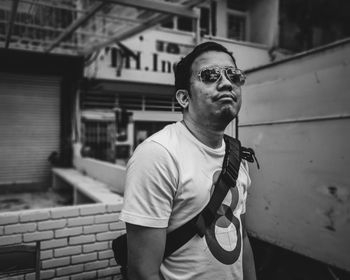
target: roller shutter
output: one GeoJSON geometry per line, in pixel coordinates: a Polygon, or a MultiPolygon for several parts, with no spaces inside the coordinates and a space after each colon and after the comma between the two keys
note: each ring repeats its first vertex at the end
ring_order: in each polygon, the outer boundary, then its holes
{"type": "Polygon", "coordinates": [[[0,72],[0,185],[25,184],[39,184],[48,183],[50,167],[47,159],[52,151],[59,151],[60,141],[60,78],[49,76],[19,75],[3,73],[0,72]]]}

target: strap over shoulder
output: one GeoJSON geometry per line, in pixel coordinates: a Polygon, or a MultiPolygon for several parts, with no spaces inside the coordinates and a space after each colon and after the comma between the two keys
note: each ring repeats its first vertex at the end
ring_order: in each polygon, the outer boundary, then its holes
{"type": "Polygon", "coordinates": [[[237,139],[232,137],[225,134],[224,137],[224,138],[226,145],[226,158],[228,154],[227,148],[228,144],[226,143],[229,143],[230,147],[234,147],[235,143],[235,141],[239,143],[239,145],[240,155],[239,153],[240,158],[245,160],[251,163],[256,162],[258,170],[259,168],[260,170],[260,166],[255,154],[254,150],[252,148],[248,148],[243,146],[242,147],[240,141],[237,139]]]}
{"type": "Polygon", "coordinates": [[[223,180],[229,185],[235,185],[238,175],[240,167],[241,157],[241,144],[239,140],[235,138],[229,136],[225,134],[224,136],[225,146],[226,144],[225,151],[225,155],[223,163],[221,175],[223,180]]]}

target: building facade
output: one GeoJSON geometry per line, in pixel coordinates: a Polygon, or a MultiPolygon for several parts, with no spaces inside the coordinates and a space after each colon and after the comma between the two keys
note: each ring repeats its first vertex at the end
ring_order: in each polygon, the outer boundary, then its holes
{"type": "Polygon", "coordinates": [[[141,141],[167,124],[181,119],[181,113],[174,97],[174,65],[198,43],[211,40],[215,40],[228,48],[235,56],[239,68],[245,70],[267,64],[272,60],[269,51],[276,43],[278,28],[278,1],[274,0],[254,1],[221,1],[207,1],[196,8],[200,15],[197,26],[191,18],[177,16],[173,17],[151,29],[145,31],[125,40],[120,43],[108,46],[98,52],[85,68],[85,83],[80,93],[80,103],[82,111],[81,120],[81,137],[88,154],[93,157],[108,161],[125,163],[135,148],[141,141]],[[116,126],[116,115],[120,111],[127,115],[127,122],[116,126]],[[261,17],[262,13],[267,16],[261,17]]]}

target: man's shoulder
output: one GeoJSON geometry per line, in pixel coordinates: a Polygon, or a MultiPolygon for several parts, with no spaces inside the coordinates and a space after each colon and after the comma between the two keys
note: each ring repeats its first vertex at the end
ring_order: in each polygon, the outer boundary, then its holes
{"type": "Polygon", "coordinates": [[[149,140],[157,141],[161,141],[165,139],[167,139],[172,135],[177,133],[178,127],[178,123],[173,123],[167,125],[160,130],[149,137],[144,141],[151,141],[149,140]]]}
{"type": "Polygon", "coordinates": [[[177,140],[176,134],[176,124],[170,124],[165,127],[161,130],[152,135],[146,139],[140,144],[138,146],[134,152],[133,155],[129,161],[129,164],[136,159],[139,161],[148,160],[151,158],[153,162],[158,161],[166,161],[174,157],[174,153],[177,140]]]}
{"type": "Polygon", "coordinates": [[[181,132],[179,130],[179,123],[174,123],[166,126],[161,130],[151,136],[144,141],[145,143],[154,142],[159,144],[165,148],[166,150],[171,151],[177,146],[179,141],[180,141],[181,136],[181,132]]]}

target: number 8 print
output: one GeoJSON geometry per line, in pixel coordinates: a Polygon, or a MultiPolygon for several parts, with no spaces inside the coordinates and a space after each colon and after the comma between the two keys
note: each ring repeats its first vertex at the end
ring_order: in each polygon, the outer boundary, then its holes
{"type": "MultiPolygon", "coordinates": [[[[240,220],[234,216],[233,211],[237,206],[239,194],[237,187],[230,189],[231,195],[231,202],[229,207],[223,203],[217,212],[215,218],[213,222],[207,230],[205,236],[208,247],[214,257],[220,262],[228,265],[236,262],[240,256],[242,244],[242,239],[240,227],[240,220]],[[232,223],[235,229],[237,238],[235,247],[231,250],[227,250],[222,247],[219,242],[217,238],[221,234],[217,232],[216,228],[221,229],[228,228],[232,223]]],[[[234,234],[231,230],[226,234],[234,234]]],[[[230,240],[229,235],[226,239],[230,240]]]]}

